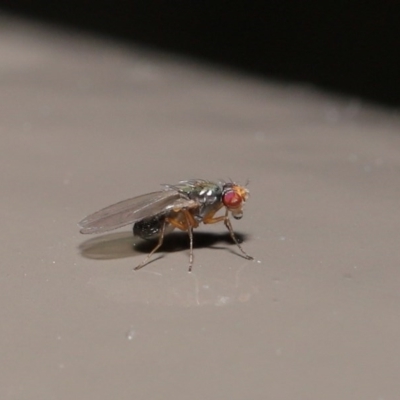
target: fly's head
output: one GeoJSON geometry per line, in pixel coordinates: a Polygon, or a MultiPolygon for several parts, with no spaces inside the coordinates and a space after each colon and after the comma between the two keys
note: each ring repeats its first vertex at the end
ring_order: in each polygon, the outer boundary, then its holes
{"type": "Polygon", "coordinates": [[[224,206],[231,212],[232,216],[236,219],[241,219],[243,215],[243,207],[245,203],[249,196],[249,192],[247,188],[237,185],[233,183],[226,183],[223,185],[222,200],[224,206]]]}

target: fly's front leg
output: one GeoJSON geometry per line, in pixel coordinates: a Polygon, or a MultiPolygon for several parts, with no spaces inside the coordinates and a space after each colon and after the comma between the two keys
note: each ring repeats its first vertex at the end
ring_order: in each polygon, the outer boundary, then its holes
{"type": "Polygon", "coordinates": [[[162,244],[164,239],[165,229],[167,224],[167,220],[166,219],[163,223],[160,234],[158,243],[157,244],[153,249],[146,257],[138,266],[134,268],[134,270],[138,270],[144,267],[147,263],[151,256],[160,248],[162,244]]]}
{"type": "Polygon", "coordinates": [[[216,210],[214,210],[208,214],[203,218],[203,223],[206,224],[212,224],[224,221],[226,217],[227,216],[214,217],[214,215],[223,207],[222,203],[216,210]]]}
{"type": "Polygon", "coordinates": [[[228,215],[228,209],[224,217],[224,223],[228,230],[232,239],[236,244],[245,257],[246,259],[253,260],[254,258],[245,252],[243,248],[242,248],[235,235],[228,215]]]}
{"type": "Polygon", "coordinates": [[[250,260],[254,259],[254,258],[246,253],[241,246],[237,239],[235,235],[229,217],[229,213],[227,208],[225,214],[225,215],[218,217],[214,217],[215,213],[219,211],[219,209],[223,207],[221,206],[215,211],[206,216],[203,220],[204,224],[209,224],[221,222],[223,221],[229,232],[232,239],[245,257],[245,258],[250,260]]]}

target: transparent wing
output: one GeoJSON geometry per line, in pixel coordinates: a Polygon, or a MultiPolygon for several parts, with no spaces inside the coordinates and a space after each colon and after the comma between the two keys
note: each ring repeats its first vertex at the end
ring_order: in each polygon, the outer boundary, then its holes
{"type": "Polygon", "coordinates": [[[176,190],[165,190],[150,193],[126,200],[107,207],[88,216],[79,223],[81,229],[80,232],[85,234],[100,233],[119,228],[126,225],[134,223],[144,218],[167,211],[171,207],[175,200],[179,199],[181,196],[176,190]]]}

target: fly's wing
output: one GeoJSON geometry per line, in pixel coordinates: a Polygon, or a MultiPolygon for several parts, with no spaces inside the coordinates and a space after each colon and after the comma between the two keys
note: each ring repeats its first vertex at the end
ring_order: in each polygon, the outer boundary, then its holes
{"type": "Polygon", "coordinates": [[[100,233],[116,229],[126,225],[134,223],[144,218],[167,211],[170,206],[178,199],[182,196],[175,190],[166,190],[151,193],[128,199],[107,207],[88,216],[79,223],[81,229],[80,232],[85,234],[100,233]]]}

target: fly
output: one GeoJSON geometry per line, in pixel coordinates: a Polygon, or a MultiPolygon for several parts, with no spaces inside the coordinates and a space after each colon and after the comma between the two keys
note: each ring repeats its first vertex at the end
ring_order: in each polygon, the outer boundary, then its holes
{"type": "Polygon", "coordinates": [[[200,223],[209,224],[224,222],[232,238],[246,259],[254,259],[243,250],[235,235],[229,217],[230,213],[235,219],[241,219],[243,215],[243,207],[249,196],[249,189],[231,182],[214,182],[197,179],[182,181],[175,185],[164,185],[164,190],[154,192],[128,199],[107,207],[88,216],[79,223],[81,233],[86,234],[102,233],[122,227],[129,224],[133,224],[133,234],[147,240],[158,236],[158,244],[134,270],[137,270],[145,266],[151,257],[162,245],[165,235],[176,228],[188,232],[190,241],[189,272],[193,269],[193,229],[198,227],[200,223]],[[221,208],[225,208],[224,215],[214,216],[221,208]]]}

